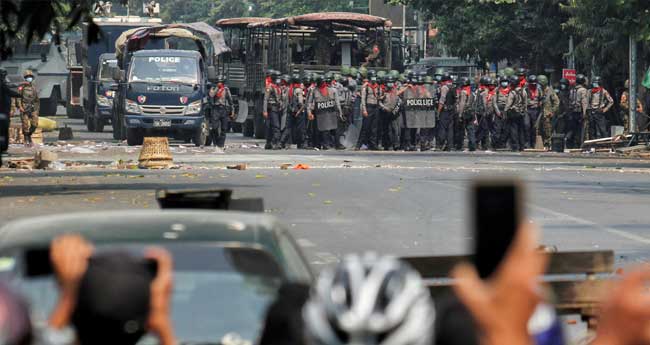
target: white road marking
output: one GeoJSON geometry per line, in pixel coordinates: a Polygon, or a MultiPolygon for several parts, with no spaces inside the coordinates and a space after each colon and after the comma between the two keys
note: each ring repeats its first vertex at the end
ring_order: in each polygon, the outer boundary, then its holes
{"type": "Polygon", "coordinates": [[[309,240],[305,238],[301,238],[296,240],[296,242],[302,247],[316,247],[316,245],[312,242],[309,240]]]}

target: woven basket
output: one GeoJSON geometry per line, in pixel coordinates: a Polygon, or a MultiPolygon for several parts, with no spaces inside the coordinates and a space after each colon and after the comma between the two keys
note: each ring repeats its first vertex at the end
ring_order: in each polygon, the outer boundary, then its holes
{"type": "Polygon", "coordinates": [[[145,169],[154,169],[167,168],[173,164],[173,159],[169,147],[168,137],[145,137],[139,157],[139,167],[145,169]]]}

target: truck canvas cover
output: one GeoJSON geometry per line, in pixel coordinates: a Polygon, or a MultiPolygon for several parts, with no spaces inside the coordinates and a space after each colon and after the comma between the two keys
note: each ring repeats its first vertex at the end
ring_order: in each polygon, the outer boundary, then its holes
{"type": "Polygon", "coordinates": [[[373,28],[384,27],[388,28],[392,27],[392,22],[385,18],[365,14],[342,12],[325,12],[321,13],[314,13],[265,21],[249,24],[249,27],[273,27],[285,25],[294,26],[316,27],[328,25],[337,25],[368,29],[373,28]]]}

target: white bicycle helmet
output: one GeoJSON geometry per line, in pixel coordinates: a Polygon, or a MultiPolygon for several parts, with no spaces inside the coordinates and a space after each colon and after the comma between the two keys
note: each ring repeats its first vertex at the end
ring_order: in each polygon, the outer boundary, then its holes
{"type": "Polygon", "coordinates": [[[314,345],[431,345],[433,339],[435,312],[433,301],[419,274],[408,265],[392,257],[379,257],[373,253],[362,256],[354,255],[347,256],[336,268],[322,271],[303,310],[307,343],[314,345]]]}

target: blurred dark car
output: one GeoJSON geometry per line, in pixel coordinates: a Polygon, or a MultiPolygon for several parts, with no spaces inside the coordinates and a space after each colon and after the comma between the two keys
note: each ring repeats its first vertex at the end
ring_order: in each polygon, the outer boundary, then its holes
{"type": "MultiPolygon", "coordinates": [[[[78,233],[94,243],[98,251],[123,250],[141,255],[145,248],[153,245],[163,247],[170,251],[174,259],[174,289],[172,310],[175,329],[181,344],[221,344],[226,339],[238,339],[244,344],[255,343],[260,336],[266,309],[276,296],[277,290],[283,282],[311,282],[312,274],[308,265],[291,236],[273,217],[261,214],[219,211],[182,210],[113,211],[36,217],[12,222],[0,228],[0,276],[10,279],[31,303],[33,317],[37,323],[45,322],[57,298],[56,283],[51,273],[45,266],[49,265],[49,243],[55,236],[65,233],[78,233]]],[[[144,337],[141,344],[156,343],[153,337],[144,337]]]]}

